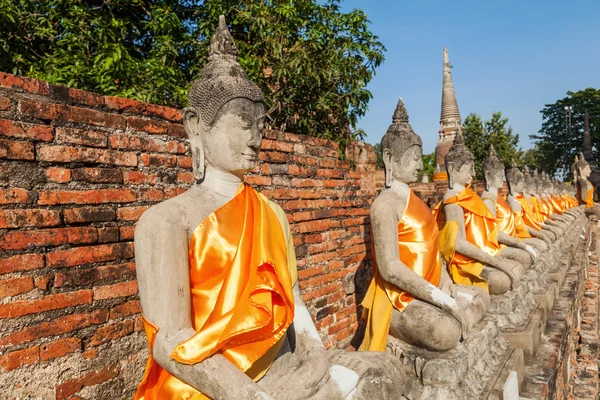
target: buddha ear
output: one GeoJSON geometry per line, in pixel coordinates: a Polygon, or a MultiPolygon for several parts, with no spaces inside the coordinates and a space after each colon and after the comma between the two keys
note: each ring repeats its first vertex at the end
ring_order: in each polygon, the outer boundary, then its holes
{"type": "Polygon", "coordinates": [[[392,186],[393,177],[392,176],[392,170],[393,158],[391,150],[387,148],[383,150],[382,156],[385,169],[385,187],[388,188],[392,186]]]}
{"type": "Polygon", "coordinates": [[[183,124],[189,139],[192,155],[192,164],[194,177],[196,181],[201,181],[204,179],[205,167],[204,134],[206,131],[202,120],[197,110],[191,107],[188,107],[183,110],[183,124]]]}
{"type": "Polygon", "coordinates": [[[488,191],[490,188],[489,182],[490,180],[489,173],[485,170],[483,171],[484,175],[484,186],[486,191],[488,191]]]}
{"type": "Polygon", "coordinates": [[[446,168],[448,180],[448,187],[449,189],[453,189],[453,177],[454,169],[453,162],[449,161],[447,162],[446,163],[446,168]]]}

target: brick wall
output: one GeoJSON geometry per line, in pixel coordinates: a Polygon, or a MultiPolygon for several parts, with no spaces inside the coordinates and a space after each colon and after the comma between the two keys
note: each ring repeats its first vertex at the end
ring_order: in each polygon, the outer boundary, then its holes
{"type": "MultiPolygon", "coordinates": [[[[185,191],[193,181],[190,154],[180,120],[181,111],[114,97],[108,97],[0,73],[0,375],[0,393],[11,393],[13,398],[130,398],[141,376],[147,355],[135,278],[133,235],[135,222],[149,206],[185,191]]],[[[359,167],[355,170],[348,161],[339,161],[337,145],[325,140],[274,131],[266,131],[260,165],[245,180],[282,206],[291,223],[298,260],[301,291],[326,346],[344,348],[360,343],[357,328],[358,305],[370,276],[368,210],[381,181],[369,159],[355,160],[359,167]]],[[[372,147],[366,146],[367,154],[372,154],[372,147]]]]}

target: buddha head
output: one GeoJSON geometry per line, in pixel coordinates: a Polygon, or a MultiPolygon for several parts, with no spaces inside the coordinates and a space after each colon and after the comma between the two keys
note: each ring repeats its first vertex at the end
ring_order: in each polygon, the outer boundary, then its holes
{"type": "Polygon", "coordinates": [[[534,193],[541,194],[542,192],[543,183],[541,179],[540,175],[537,169],[534,169],[532,174],[533,180],[532,193],[534,193]]]}
{"type": "Polygon", "coordinates": [[[499,189],[503,184],[506,179],[505,169],[503,164],[498,158],[495,150],[493,146],[494,145],[490,145],[488,156],[484,161],[483,165],[483,169],[485,188],[487,191],[491,188],[499,189]]]}
{"type": "Polygon", "coordinates": [[[580,155],[575,165],[576,165],[576,170],[579,177],[579,178],[586,179],[590,176],[591,172],[591,169],[589,164],[585,159],[583,153],[580,153],[580,155]]]}
{"type": "Polygon", "coordinates": [[[257,162],[262,140],[262,131],[264,124],[264,97],[259,87],[248,79],[247,75],[238,62],[236,46],[227,27],[224,16],[220,16],[216,31],[210,43],[208,62],[190,89],[188,97],[188,107],[183,110],[183,123],[191,144],[194,176],[197,182],[203,180],[207,164],[218,170],[231,173],[241,178],[243,174],[253,169],[257,162]]]}
{"type": "Polygon", "coordinates": [[[392,123],[383,137],[381,143],[384,166],[385,166],[385,187],[391,187],[393,181],[396,180],[407,184],[413,182],[417,181],[419,172],[423,169],[422,154],[422,140],[413,130],[409,123],[408,114],[401,98],[399,100],[392,119],[392,123]]]}
{"type": "Polygon", "coordinates": [[[523,192],[525,185],[525,181],[523,173],[519,169],[517,164],[514,158],[511,163],[511,167],[506,171],[506,176],[508,185],[509,193],[514,196],[523,192]]]}
{"type": "Polygon", "coordinates": [[[570,169],[572,180],[573,182],[577,181],[578,177],[577,172],[577,164],[579,160],[579,157],[576,155],[574,160],[572,164],[570,165],[570,169]]]}
{"type": "Polygon", "coordinates": [[[461,132],[458,132],[455,137],[453,143],[445,157],[445,165],[448,176],[448,186],[451,190],[456,183],[467,187],[472,181],[475,174],[474,165],[474,156],[467,148],[464,143],[464,140],[461,132]]]}
{"type": "Polygon", "coordinates": [[[524,191],[525,191],[530,194],[532,194],[536,192],[537,188],[536,183],[532,174],[527,166],[525,166],[523,171],[525,184],[524,191]]]}

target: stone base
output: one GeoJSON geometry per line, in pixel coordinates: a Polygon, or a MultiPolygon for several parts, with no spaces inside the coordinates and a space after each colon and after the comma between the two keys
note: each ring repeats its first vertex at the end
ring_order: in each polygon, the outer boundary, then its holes
{"type": "Polygon", "coordinates": [[[540,293],[534,293],[534,297],[540,306],[537,310],[541,322],[542,332],[545,332],[547,325],[547,321],[552,310],[553,309],[555,300],[558,294],[558,286],[556,282],[552,281],[548,286],[547,291],[540,293]]]}
{"type": "Polygon", "coordinates": [[[493,318],[487,317],[474,327],[469,338],[452,350],[441,352],[435,352],[429,351],[409,345],[393,337],[388,338],[387,352],[396,355],[406,369],[409,380],[408,388],[404,394],[405,398],[411,400],[447,400],[484,399],[488,398],[503,374],[507,376],[513,370],[517,371],[520,381],[524,376],[524,363],[523,354],[520,349],[515,349],[505,340],[493,318]]]}
{"type": "Polygon", "coordinates": [[[541,340],[543,329],[539,313],[539,309],[544,309],[543,305],[539,305],[530,315],[528,322],[524,326],[517,326],[513,328],[507,328],[501,329],[502,334],[509,343],[515,347],[522,349],[525,358],[525,362],[530,363],[538,350],[541,340]]]}
{"type": "Polygon", "coordinates": [[[525,377],[524,358],[522,349],[511,347],[505,354],[503,365],[504,365],[501,371],[498,375],[495,380],[489,380],[484,392],[488,394],[483,400],[506,400],[504,394],[505,390],[504,386],[509,378],[510,373],[514,370],[517,374],[518,387],[522,387],[525,377]]]}

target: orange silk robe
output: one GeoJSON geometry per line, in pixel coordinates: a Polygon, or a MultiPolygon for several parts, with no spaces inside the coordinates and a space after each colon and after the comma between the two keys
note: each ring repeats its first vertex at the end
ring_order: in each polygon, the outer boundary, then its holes
{"type": "Polygon", "coordinates": [[[518,200],[522,207],[523,213],[523,218],[526,225],[536,230],[541,230],[541,220],[540,222],[538,216],[533,210],[532,203],[527,199],[525,198],[523,194],[519,194],[514,197],[518,200]]]}
{"type": "MultiPolygon", "coordinates": [[[[477,194],[468,187],[456,195],[444,201],[444,205],[457,204],[463,208],[466,240],[492,256],[497,255],[501,249],[497,239],[497,228],[495,219],[483,201],[477,194]]],[[[482,263],[455,252],[458,225],[455,221],[447,222],[439,204],[434,210],[438,225],[443,228],[440,234],[440,248],[442,255],[446,261],[449,273],[455,283],[470,286],[477,286],[488,290],[488,284],[480,275],[484,267],[482,263]]]]}
{"type": "Polygon", "coordinates": [[[562,198],[552,195],[550,195],[548,200],[552,206],[553,212],[554,213],[561,215],[564,213],[565,208],[563,207],[562,198]]]}
{"type": "Polygon", "coordinates": [[[587,195],[584,201],[586,205],[585,207],[587,208],[591,208],[592,207],[594,203],[593,202],[594,188],[592,185],[588,184],[588,190],[587,195]]]}
{"type": "MultiPolygon", "coordinates": [[[[411,191],[406,209],[398,225],[398,239],[399,257],[402,262],[412,270],[430,283],[437,287],[441,278],[442,267],[438,244],[438,226],[429,208],[411,191]]],[[[395,286],[385,281],[378,272],[375,256],[373,254],[373,278],[362,304],[364,308],[363,317],[367,322],[365,336],[360,349],[362,351],[385,351],[393,307],[401,312],[415,298],[408,293],[400,290],[395,286]]]]}
{"type": "Polygon", "coordinates": [[[504,198],[504,197],[498,194],[495,204],[496,212],[496,222],[498,230],[507,234],[514,238],[518,238],[515,216],[508,202],[504,198]]]}
{"type": "MultiPolygon", "coordinates": [[[[196,334],[176,347],[171,357],[184,364],[196,364],[217,353],[221,354],[251,378],[257,381],[267,371],[285,340],[285,334],[294,317],[294,307],[292,287],[296,278],[295,262],[290,256],[291,235],[286,239],[280,217],[265,198],[250,187],[243,184],[234,198],[209,216],[194,231],[190,240],[189,251],[192,321],[196,334]]],[[[136,392],[133,400],[200,400],[209,398],[168,373],[152,358],[152,350],[159,327],[145,320],[145,327],[150,349],[150,354],[143,379],[136,392]]]]}

